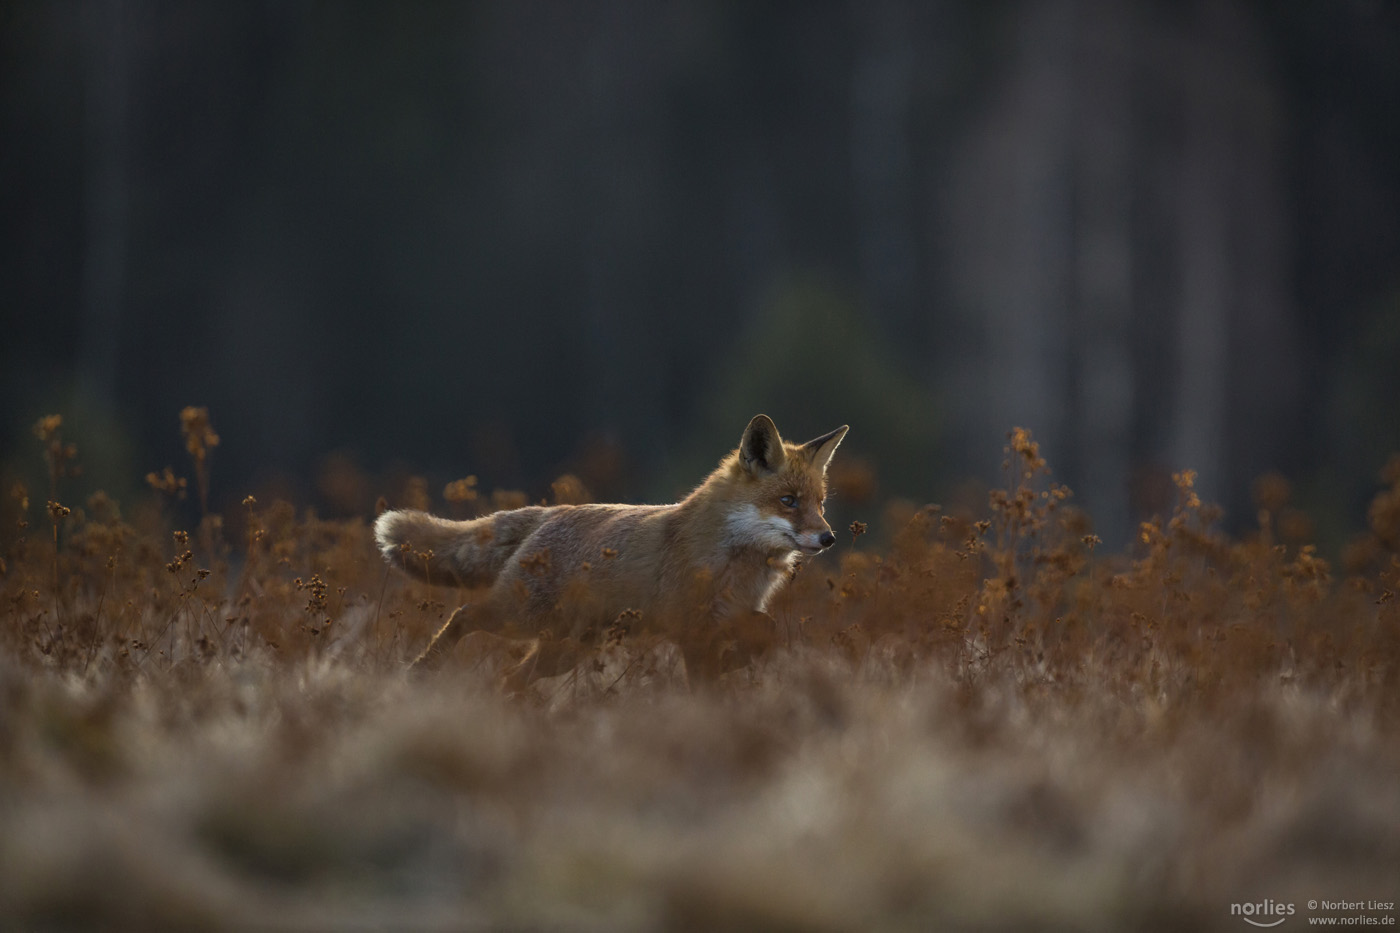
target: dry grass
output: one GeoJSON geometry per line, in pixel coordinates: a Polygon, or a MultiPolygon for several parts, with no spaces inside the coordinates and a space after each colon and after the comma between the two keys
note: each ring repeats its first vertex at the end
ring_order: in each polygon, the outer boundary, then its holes
{"type": "MultiPolygon", "coordinates": [[[[47,509],[18,488],[4,500],[0,600],[0,926],[10,928],[535,929],[1246,929],[1231,902],[1296,902],[1300,926],[1308,898],[1397,901],[1400,843],[1400,459],[1393,464],[1340,580],[1310,548],[1286,541],[1287,488],[1277,477],[1259,484],[1260,530],[1241,542],[1224,538],[1182,474],[1176,512],[1144,527],[1130,553],[1106,556],[1066,490],[1052,484],[1032,440],[1018,430],[1008,443],[1008,481],[983,520],[892,504],[883,550],[853,525],[848,545],[806,567],[773,606],[782,647],[711,684],[690,684],[663,627],[618,626],[584,646],[580,665],[509,696],[499,681],[516,643],[480,638],[441,676],[411,682],[402,671],[458,597],[387,573],[363,521],[331,522],[249,499],[238,516],[210,516],[186,535],[153,505],[127,519],[102,495],[71,511],[57,501],[78,453],[48,418],[38,428],[52,481],[47,509]]],[[[197,410],[184,418],[200,498],[207,497],[212,428],[197,410]]],[[[476,508],[474,483],[448,487],[449,509],[476,508]]],[[[186,490],[173,473],[148,478],[157,495],[174,499],[186,490]]]]}

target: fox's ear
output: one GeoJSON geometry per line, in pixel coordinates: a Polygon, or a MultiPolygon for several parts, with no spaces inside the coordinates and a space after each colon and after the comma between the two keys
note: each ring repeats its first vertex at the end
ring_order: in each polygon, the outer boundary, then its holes
{"type": "Polygon", "coordinates": [[[759,414],[750,421],[742,437],[739,448],[740,463],[750,472],[755,475],[774,472],[782,466],[785,456],[782,440],[774,423],[767,415],[759,414]]]}
{"type": "Polygon", "coordinates": [[[802,449],[818,469],[825,471],[835,451],[848,431],[848,426],[844,425],[831,432],[808,442],[803,445],[802,449]]]}

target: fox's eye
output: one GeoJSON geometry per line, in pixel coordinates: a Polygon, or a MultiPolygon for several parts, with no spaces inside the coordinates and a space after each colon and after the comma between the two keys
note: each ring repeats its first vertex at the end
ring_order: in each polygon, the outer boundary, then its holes
{"type": "Polygon", "coordinates": [[[791,507],[795,506],[797,500],[793,495],[785,495],[780,498],[780,501],[784,506],[791,507]]]}

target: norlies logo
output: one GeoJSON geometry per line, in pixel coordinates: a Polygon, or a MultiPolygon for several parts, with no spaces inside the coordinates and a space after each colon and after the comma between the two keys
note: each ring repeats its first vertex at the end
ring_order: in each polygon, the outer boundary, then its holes
{"type": "Polygon", "coordinates": [[[1268,899],[1258,903],[1231,903],[1231,916],[1241,916],[1246,922],[1258,927],[1274,927],[1284,923],[1287,918],[1296,912],[1295,904],[1290,903],[1284,904],[1268,899]],[[1277,917],[1271,921],[1266,918],[1277,917]]]}

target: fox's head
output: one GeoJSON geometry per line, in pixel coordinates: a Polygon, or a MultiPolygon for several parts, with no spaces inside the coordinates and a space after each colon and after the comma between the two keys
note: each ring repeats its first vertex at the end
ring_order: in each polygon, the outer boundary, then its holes
{"type": "Polygon", "coordinates": [[[739,502],[729,513],[725,527],[732,541],[775,551],[794,550],[813,555],[836,543],[823,514],[826,491],[825,476],[828,464],[848,430],[847,425],[800,445],[784,442],[770,417],[760,414],[751,419],[730,462],[731,478],[738,486],[739,502]]]}

